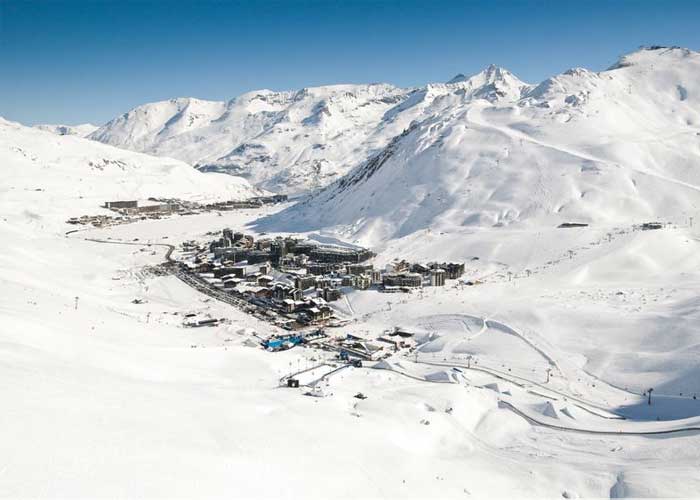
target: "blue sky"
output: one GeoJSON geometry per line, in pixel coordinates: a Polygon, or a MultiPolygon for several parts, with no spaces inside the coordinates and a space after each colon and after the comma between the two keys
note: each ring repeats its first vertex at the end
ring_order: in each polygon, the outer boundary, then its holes
{"type": "Polygon", "coordinates": [[[0,116],[27,124],[44,123],[102,123],[142,103],[182,96],[222,100],[256,88],[282,90],[334,83],[389,82],[403,87],[447,80],[458,73],[474,73],[491,63],[508,68],[526,82],[536,82],[577,65],[600,71],[615,62],[619,56],[642,45],[678,45],[700,50],[700,1],[442,1],[196,1],[28,1],[0,0],[0,116]]]}

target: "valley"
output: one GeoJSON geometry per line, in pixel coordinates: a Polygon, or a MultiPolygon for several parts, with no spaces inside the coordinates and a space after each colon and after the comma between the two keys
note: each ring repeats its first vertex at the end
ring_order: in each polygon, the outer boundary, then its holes
{"type": "Polygon", "coordinates": [[[8,452],[0,460],[0,491],[10,497],[490,497],[690,497],[700,491],[696,464],[700,458],[700,298],[700,217],[699,53],[675,47],[648,47],[624,56],[604,72],[574,68],[535,84],[524,83],[507,70],[492,65],[475,75],[413,88],[379,84],[311,87],[296,91],[254,91],[225,102],[182,98],[140,106],[100,126],[26,126],[0,119],[0,161],[6,166],[0,186],[0,326],[0,373],[6,410],[0,413],[0,440],[8,452]]]}
{"type": "MultiPolygon", "coordinates": [[[[693,294],[692,279],[672,285],[677,276],[651,275],[640,278],[634,269],[610,274],[608,283],[593,277],[614,270],[618,261],[644,241],[644,247],[692,234],[693,228],[682,226],[646,231],[628,229],[608,239],[611,228],[553,229],[532,234],[523,230],[494,236],[498,242],[513,240],[512,254],[487,252],[489,234],[432,235],[442,248],[451,237],[469,243],[452,254],[466,260],[465,279],[481,282],[469,287],[451,279],[445,287],[429,287],[407,294],[383,294],[374,290],[348,292],[346,301],[330,302],[337,315],[349,321],[343,328],[325,330],[332,336],[352,335],[373,341],[395,326],[413,333],[419,349],[336,371],[345,364],[336,354],[313,346],[266,353],[260,342],[282,330],[235,307],[202,294],[169,275],[140,277],[137,268],[162,263],[166,247],[142,253],[137,245],[179,245],[194,238],[206,242],[223,225],[249,232],[261,215],[270,216],[285,206],[229,212],[222,215],[202,214],[80,231],[80,240],[71,239],[76,251],[96,253],[118,265],[104,277],[119,276],[119,306],[110,305],[94,334],[104,342],[130,345],[131,356],[156,356],[160,365],[137,376],[164,381],[186,377],[203,388],[213,383],[195,402],[215,391],[209,405],[236,401],[234,413],[221,407],[215,419],[201,414],[199,424],[213,430],[224,424],[239,446],[247,440],[233,429],[253,413],[259,421],[245,423],[252,455],[279,473],[287,450],[306,450],[304,434],[293,439],[267,441],[257,434],[267,426],[294,426],[328,434],[324,442],[332,443],[331,427],[343,421],[356,446],[343,455],[352,462],[373,449],[382,456],[405,460],[406,448],[428,450],[436,459],[428,469],[406,463],[394,473],[371,478],[355,491],[376,494],[375,483],[399,493],[404,483],[432,495],[478,494],[503,488],[524,488],[533,495],[559,494],[602,495],[621,480],[631,492],[668,491],[668,474],[694,476],[686,464],[693,459],[688,447],[699,438],[700,403],[692,397],[694,377],[678,381],[669,372],[657,374],[657,379],[641,379],[647,361],[657,363],[663,336],[682,327],[682,318],[655,333],[655,354],[630,361],[623,356],[627,337],[615,338],[614,328],[631,329],[668,309],[680,308],[693,294]],[[192,329],[180,326],[186,312],[225,319],[218,326],[192,329]],[[444,457],[460,453],[459,464],[469,463],[471,473],[457,472],[444,457]],[[515,251],[532,238],[548,242],[528,253],[515,251]],[[511,463],[507,481],[491,468],[504,460],[511,463]],[[281,387],[292,372],[301,381],[301,389],[281,387]],[[294,423],[291,411],[315,420],[312,426],[294,423]],[[108,332],[128,326],[133,333],[126,337],[108,332]],[[646,386],[655,388],[652,405],[646,405],[646,386]],[[483,481],[483,467],[502,485],[483,481]],[[92,240],[130,242],[129,246],[96,243],[92,240]],[[395,438],[373,433],[392,428],[395,438]],[[151,340],[144,347],[135,332],[151,340]],[[514,465],[527,457],[527,469],[514,465]],[[646,456],[643,467],[638,464],[638,456],[646,456]],[[303,396],[310,391],[322,397],[303,396]],[[135,296],[142,304],[130,304],[135,296]]],[[[374,262],[391,262],[396,254],[413,259],[425,254],[408,251],[417,246],[410,239],[376,255],[374,262]]],[[[679,495],[698,486],[691,480],[675,486],[679,495]]],[[[315,471],[343,464],[310,462],[315,471]]],[[[183,432],[188,424],[178,418],[168,425],[183,432]]],[[[87,427],[83,430],[98,437],[103,432],[87,427]]],[[[339,456],[321,448],[320,457],[339,456]]],[[[107,470],[97,469],[98,477],[109,477],[107,470]]],[[[237,474],[256,474],[239,466],[237,474]]],[[[685,255],[694,253],[695,238],[685,255]]],[[[66,299],[64,315],[73,305],[66,299]]],[[[279,493],[271,483],[265,491],[279,493]]],[[[165,404],[180,407],[174,399],[165,404]]]]}

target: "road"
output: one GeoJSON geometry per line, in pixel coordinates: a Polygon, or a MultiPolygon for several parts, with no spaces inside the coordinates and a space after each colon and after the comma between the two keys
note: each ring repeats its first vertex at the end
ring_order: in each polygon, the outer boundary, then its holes
{"type": "MultiPolygon", "coordinates": [[[[166,247],[167,250],[164,256],[166,262],[174,262],[171,256],[175,249],[174,245],[161,243],[139,242],[129,242],[117,240],[93,238],[81,238],[82,240],[87,241],[106,244],[133,245],[131,246],[145,246],[149,247],[154,246],[166,247]]],[[[65,232],[65,236],[67,239],[70,235],[87,230],[85,229],[82,230],[76,229],[65,232]]]]}
{"type": "MultiPolygon", "coordinates": [[[[165,260],[164,265],[169,267],[173,275],[188,285],[200,292],[220,301],[241,309],[253,306],[245,301],[237,298],[213,286],[205,280],[178,267],[177,261],[172,258],[172,254],[175,249],[174,245],[162,243],[140,242],[131,242],[107,239],[91,238],[80,238],[83,240],[103,244],[111,244],[147,247],[157,246],[167,248],[164,258],[165,260]]],[[[66,233],[66,237],[81,230],[73,230],[66,233]]]]}

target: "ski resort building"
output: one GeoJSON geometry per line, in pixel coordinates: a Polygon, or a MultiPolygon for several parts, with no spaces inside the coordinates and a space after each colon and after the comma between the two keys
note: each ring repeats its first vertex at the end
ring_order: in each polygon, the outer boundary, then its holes
{"type": "Polygon", "coordinates": [[[332,288],[326,287],[328,288],[324,288],[318,292],[318,295],[323,298],[327,302],[331,302],[339,299],[342,297],[342,293],[337,288],[332,288]]]}
{"type": "Polygon", "coordinates": [[[430,282],[431,286],[444,286],[445,284],[446,271],[443,269],[432,269],[430,272],[430,282]]]}
{"type": "Polygon", "coordinates": [[[453,262],[447,263],[437,263],[433,262],[428,264],[429,269],[433,270],[436,269],[440,269],[445,270],[447,279],[457,279],[463,275],[465,270],[465,266],[464,263],[457,263],[453,262]]]}
{"type": "Polygon", "coordinates": [[[130,200],[128,201],[113,201],[104,203],[104,208],[110,209],[114,210],[117,209],[138,208],[138,201],[134,200],[130,200]]]}
{"type": "Polygon", "coordinates": [[[317,277],[313,275],[306,275],[304,276],[297,276],[294,281],[295,287],[301,290],[306,290],[310,288],[315,288],[317,281],[317,277]]]}
{"type": "Polygon", "coordinates": [[[388,288],[392,287],[397,288],[418,288],[422,287],[423,279],[422,275],[415,273],[406,272],[402,273],[398,273],[384,274],[382,282],[384,288],[388,288]]]}

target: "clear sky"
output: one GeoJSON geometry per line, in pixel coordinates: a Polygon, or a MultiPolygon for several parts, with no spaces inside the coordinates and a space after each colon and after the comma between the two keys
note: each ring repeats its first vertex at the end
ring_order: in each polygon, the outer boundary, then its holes
{"type": "Polygon", "coordinates": [[[310,1],[99,1],[30,1],[0,0],[0,116],[27,124],[92,122],[98,125],[145,102],[185,96],[222,100],[259,88],[280,90],[335,83],[389,82],[404,87],[447,80],[458,73],[474,73],[491,63],[508,68],[526,82],[536,82],[577,65],[598,71],[612,65],[620,55],[644,45],[678,45],[700,50],[700,0],[611,1],[411,1],[310,1]]]}

